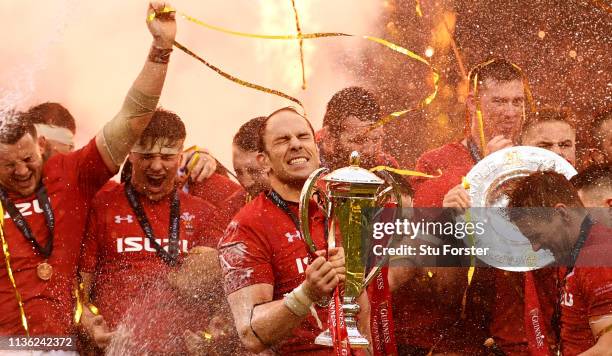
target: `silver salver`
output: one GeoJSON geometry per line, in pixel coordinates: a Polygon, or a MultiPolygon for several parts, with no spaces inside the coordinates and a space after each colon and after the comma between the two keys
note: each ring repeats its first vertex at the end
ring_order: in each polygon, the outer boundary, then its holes
{"type": "Polygon", "coordinates": [[[468,210],[459,218],[464,221],[479,222],[484,222],[486,232],[481,236],[475,235],[471,238],[463,239],[466,245],[481,248],[488,248],[488,253],[478,257],[485,263],[491,266],[510,271],[527,271],[541,268],[554,262],[554,258],[551,252],[546,250],[533,251],[530,243],[524,235],[507,219],[506,208],[509,202],[507,192],[517,178],[526,176],[536,171],[556,171],[569,179],[577,173],[573,166],[562,157],[548,150],[536,147],[518,146],[500,150],[489,155],[475,165],[466,176],[469,194],[473,208],[468,210]]]}

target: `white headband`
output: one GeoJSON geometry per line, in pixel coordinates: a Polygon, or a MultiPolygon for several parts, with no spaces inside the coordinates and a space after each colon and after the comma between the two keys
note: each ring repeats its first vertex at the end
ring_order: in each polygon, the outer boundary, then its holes
{"type": "Polygon", "coordinates": [[[52,140],[68,145],[74,145],[74,135],[69,129],[62,127],[52,125],[42,124],[35,124],[36,129],[39,136],[43,136],[47,139],[52,140]]]}
{"type": "Polygon", "coordinates": [[[182,152],[182,145],[179,146],[175,145],[169,145],[165,144],[167,140],[156,140],[155,144],[151,147],[144,146],[137,143],[133,146],[131,152],[143,154],[161,154],[163,155],[178,154],[182,152]]]}

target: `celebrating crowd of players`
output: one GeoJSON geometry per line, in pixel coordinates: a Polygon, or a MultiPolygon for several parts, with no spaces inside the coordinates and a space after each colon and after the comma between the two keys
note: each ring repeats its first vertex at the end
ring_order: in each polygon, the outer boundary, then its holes
{"type": "MultiPolygon", "coordinates": [[[[58,104],[46,103],[24,112],[5,112],[0,133],[0,197],[4,211],[4,252],[0,267],[0,336],[78,336],[81,354],[119,353],[132,354],[332,354],[331,348],[314,344],[314,338],[327,327],[326,301],[345,277],[345,253],[338,247],[308,256],[298,225],[298,200],[308,175],[321,166],[332,170],[345,166],[350,151],[359,151],[364,169],[380,165],[398,167],[395,159],[383,151],[383,127],[371,128],[381,117],[381,110],[373,95],[363,88],[351,87],[339,91],[329,101],[321,130],[316,131],[308,120],[290,106],[244,123],[233,139],[233,167],[240,185],[232,181],[206,150],[196,147],[185,150],[186,127],[177,115],[158,106],[176,31],[174,13],[163,13],[164,4],[153,3],[148,10],[158,13],[147,25],[153,37],[151,49],[118,114],[84,147],[74,151],[75,122],[69,112],[58,104]],[[110,180],[123,167],[121,183],[110,180]]],[[[568,268],[545,268],[534,273],[547,335],[543,335],[549,355],[612,355],[612,269],[586,263],[607,258],[612,236],[612,115],[608,112],[595,118],[591,133],[598,146],[589,152],[590,165],[570,181],[552,172],[537,172],[523,179],[509,198],[511,207],[551,208],[547,214],[514,214],[512,218],[534,247],[551,250],[558,261],[571,260],[568,268]],[[601,207],[589,214],[584,207],[601,207]]],[[[468,283],[469,267],[416,269],[403,267],[389,273],[398,355],[532,355],[524,320],[526,274],[478,267],[468,283]]],[[[481,158],[500,149],[519,144],[547,148],[577,166],[575,118],[567,111],[548,109],[531,112],[527,108],[523,73],[509,61],[498,59],[474,68],[470,75],[470,84],[477,75],[478,91],[471,87],[467,104],[468,125],[464,139],[425,153],[418,160],[416,170],[440,176],[433,179],[399,179],[405,206],[470,209],[470,198],[461,180],[481,158]],[[486,146],[482,148],[477,111],[482,113],[486,146]]],[[[324,246],[325,217],[313,206],[309,219],[315,245],[324,246]]],[[[368,335],[369,302],[363,293],[359,327],[368,335]]]]}

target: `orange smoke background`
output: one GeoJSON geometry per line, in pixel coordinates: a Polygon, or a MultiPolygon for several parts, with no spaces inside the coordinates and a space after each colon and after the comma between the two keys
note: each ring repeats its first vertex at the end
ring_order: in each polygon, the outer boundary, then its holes
{"type": "MultiPolygon", "coordinates": [[[[151,41],[145,22],[147,1],[112,0],[100,2],[65,0],[7,0],[0,2],[0,21],[4,32],[0,71],[0,105],[4,108],[16,108],[21,110],[46,101],[59,102],[69,109],[77,121],[77,147],[83,146],[118,111],[126,93],[145,61],[151,41]]],[[[346,86],[364,84],[342,64],[342,58],[359,54],[363,42],[353,39],[326,39],[304,42],[308,89],[303,91],[297,41],[277,41],[241,38],[214,32],[177,17],[178,29],[177,40],[213,64],[242,79],[280,90],[303,101],[308,116],[316,127],[320,127],[326,104],[333,93],[346,86]]],[[[231,139],[241,124],[256,116],[266,115],[275,109],[292,103],[284,99],[242,87],[223,78],[176,48],[171,59],[166,82],[160,103],[165,108],[175,112],[183,119],[188,130],[187,144],[197,144],[208,148],[226,167],[231,167],[231,139]]],[[[178,10],[207,22],[239,31],[272,34],[296,34],[296,29],[290,0],[234,0],[226,2],[212,1],[177,0],[170,3],[178,10]]],[[[296,2],[303,32],[336,31],[363,34],[376,22],[380,4],[377,0],[359,1],[359,7],[354,0],[310,0],[296,2]]]]}

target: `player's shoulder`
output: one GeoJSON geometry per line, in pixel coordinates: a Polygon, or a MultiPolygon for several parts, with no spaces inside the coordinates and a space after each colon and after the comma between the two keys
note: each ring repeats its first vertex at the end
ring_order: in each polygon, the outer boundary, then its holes
{"type": "Polygon", "coordinates": [[[62,176],[75,175],[74,169],[74,162],[78,161],[79,159],[88,155],[94,150],[98,151],[95,144],[95,139],[91,139],[89,143],[77,150],[66,153],[56,153],[44,162],[43,169],[45,176],[62,176]]]}
{"type": "Polygon", "coordinates": [[[586,243],[580,252],[579,258],[577,262],[577,266],[588,267],[603,267],[602,270],[608,270],[606,273],[612,272],[612,260],[609,258],[612,253],[612,228],[606,226],[600,223],[597,223],[592,226],[586,243]]]}
{"type": "Polygon", "coordinates": [[[458,157],[456,155],[466,151],[466,148],[459,142],[452,142],[431,150],[424,152],[418,159],[418,161],[434,161],[454,159],[458,157]]]}
{"type": "Polygon", "coordinates": [[[111,202],[116,202],[119,196],[124,196],[124,184],[111,180],[109,180],[95,195],[93,201],[93,205],[99,204],[103,204],[111,202]]]}
{"type": "Polygon", "coordinates": [[[194,195],[183,191],[184,190],[178,190],[178,194],[179,200],[180,201],[182,205],[205,205],[207,204],[205,200],[200,197],[194,195]]]}
{"type": "Polygon", "coordinates": [[[264,221],[270,221],[271,219],[270,215],[276,207],[266,196],[266,194],[262,192],[238,211],[232,220],[237,222],[242,225],[249,224],[257,225],[262,223],[264,221]]]}
{"type": "Polygon", "coordinates": [[[187,210],[191,210],[196,212],[205,218],[210,218],[210,215],[212,215],[219,209],[210,202],[205,200],[202,198],[180,190],[178,193],[182,211],[187,210]]]}

